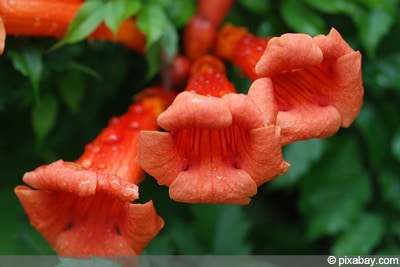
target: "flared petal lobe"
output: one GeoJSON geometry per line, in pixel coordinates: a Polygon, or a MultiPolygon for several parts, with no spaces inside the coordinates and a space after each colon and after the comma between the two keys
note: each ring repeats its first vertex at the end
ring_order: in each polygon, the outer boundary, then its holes
{"type": "Polygon", "coordinates": [[[136,185],[117,176],[98,173],[89,170],[75,163],[60,160],[46,166],[42,166],[31,172],[26,173],[23,178],[24,182],[32,186],[34,190],[26,186],[16,186],[15,192],[29,217],[31,223],[44,237],[59,255],[78,256],[103,255],[137,255],[158,232],[163,226],[163,220],[156,214],[152,202],[144,204],[132,204],[131,202],[138,198],[138,189],[136,185]]]}
{"type": "Polygon", "coordinates": [[[340,127],[348,127],[357,116],[362,106],[364,89],[363,90],[361,67],[361,54],[350,47],[335,29],[332,29],[328,36],[320,35],[313,38],[303,34],[286,34],[279,37],[271,38],[263,54],[255,67],[255,71],[258,77],[269,77],[272,81],[278,112],[276,124],[282,128],[282,145],[295,141],[311,138],[324,138],[336,133],[340,127]]]}
{"type": "Polygon", "coordinates": [[[169,132],[142,131],[140,137],[138,159],[139,164],[162,185],[169,186],[170,197],[176,201],[192,203],[223,203],[248,204],[251,197],[256,194],[258,186],[286,171],[289,166],[282,158],[280,142],[279,127],[269,124],[276,112],[274,103],[269,104],[265,101],[274,100],[265,96],[267,90],[272,94],[270,79],[260,79],[249,89],[249,95],[242,95],[234,93],[229,93],[220,97],[200,95],[194,92],[183,92],[179,94],[169,108],[159,116],[158,121],[159,125],[169,132]],[[265,116],[266,110],[271,115],[265,116]],[[270,111],[264,108],[270,106],[270,111]]]}

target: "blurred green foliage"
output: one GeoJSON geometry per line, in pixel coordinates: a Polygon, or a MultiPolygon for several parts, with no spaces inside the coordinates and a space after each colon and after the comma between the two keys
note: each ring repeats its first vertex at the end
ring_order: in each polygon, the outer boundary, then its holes
{"type": "MultiPolygon", "coordinates": [[[[259,36],[276,36],[288,32],[302,32],[312,34],[327,34],[331,27],[335,27],[354,49],[363,53],[364,105],[355,123],[349,129],[341,129],[335,136],[322,140],[317,139],[294,143],[284,147],[284,157],[292,166],[287,173],[259,188],[259,192],[248,206],[220,205],[192,205],[177,203],[169,199],[167,188],[161,187],[149,176],[141,185],[141,201],[153,200],[157,210],[166,222],[164,229],[145,250],[146,254],[390,254],[400,252],[400,16],[400,0],[290,0],[280,1],[237,0],[225,21],[244,26],[259,36]]],[[[109,1],[90,1],[86,2],[86,14],[80,22],[71,26],[69,37],[59,41],[49,38],[7,37],[6,52],[0,59],[0,210],[2,218],[0,222],[0,254],[53,254],[52,250],[30,224],[12,189],[21,182],[23,173],[60,158],[73,161],[82,153],[84,145],[96,136],[111,116],[122,114],[128,107],[133,95],[152,83],[159,81],[160,53],[164,52],[171,57],[180,49],[182,28],[195,10],[195,0],[109,1]],[[139,55],[121,45],[99,41],[79,42],[104,19],[111,29],[115,29],[119,22],[135,13],[138,17],[139,26],[148,36],[146,57],[139,55]]],[[[232,81],[239,87],[244,85],[243,80],[232,75],[232,81]]]]}

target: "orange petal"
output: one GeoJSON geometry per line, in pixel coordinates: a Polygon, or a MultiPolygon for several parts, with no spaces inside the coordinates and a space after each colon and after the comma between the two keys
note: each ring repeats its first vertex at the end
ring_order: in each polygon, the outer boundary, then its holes
{"type": "Polygon", "coordinates": [[[263,55],[261,57],[255,67],[255,73],[261,77],[271,77],[278,74],[293,70],[301,69],[321,63],[323,59],[323,55],[321,50],[314,41],[311,36],[304,34],[293,34],[289,33],[278,37],[271,38],[268,43],[263,55]]]}
{"type": "Polygon", "coordinates": [[[361,64],[361,56],[360,52],[352,52],[339,58],[332,66],[332,71],[335,75],[336,91],[331,91],[329,96],[332,101],[332,105],[336,107],[341,115],[341,127],[349,127],[358,115],[363,103],[364,88],[363,88],[361,64]]]}
{"type": "Polygon", "coordinates": [[[115,175],[107,175],[94,172],[82,167],[81,165],[71,162],[66,162],[59,160],[51,164],[42,166],[33,171],[25,173],[23,180],[24,182],[37,189],[43,189],[55,191],[61,191],[79,196],[87,196],[96,194],[96,192],[101,192],[113,195],[117,195],[124,200],[128,201],[132,201],[138,198],[138,187],[134,184],[122,179],[115,175]]]}
{"type": "Polygon", "coordinates": [[[330,136],[338,131],[341,123],[341,117],[337,109],[332,106],[323,106],[311,105],[307,107],[301,107],[287,111],[282,111],[278,112],[277,120],[277,124],[282,129],[281,134],[281,141],[282,145],[285,145],[295,141],[313,138],[324,138],[330,136]]]}
{"type": "Polygon", "coordinates": [[[142,131],[140,135],[139,146],[137,161],[140,166],[149,174],[154,177],[157,177],[157,180],[160,185],[170,185],[177,175],[184,170],[187,164],[181,152],[177,150],[174,138],[170,133],[153,131],[142,131]]]}
{"type": "Polygon", "coordinates": [[[256,183],[259,186],[286,172],[291,165],[283,160],[281,153],[280,132],[280,128],[271,124],[270,126],[251,130],[249,132],[249,138],[247,138],[253,142],[248,142],[244,148],[239,161],[238,167],[246,170],[256,183]],[[257,157],[252,156],[257,154],[257,157]]]}
{"type": "Polygon", "coordinates": [[[325,62],[335,60],[340,57],[355,51],[345,42],[345,41],[336,29],[332,28],[327,36],[323,35],[318,35],[313,38],[315,42],[321,50],[323,53],[323,59],[325,62]]]}
{"type": "Polygon", "coordinates": [[[257,186],[253,179],[249,175],[246,171],[238,169],[230,168],[224,166],[212,168],[207,165],[201,165],[199,170],[188,170],[179,174],[170,186],[169,190],[170,194],[170,197],[176,201],[188,203],[209,203],[232,204],[239,204],[244,205],[250,203],[250,197],[254,196],[257,192],[257,186]]]}
{"type": "Polygon", "coordinates": [[[169,108],[158,116],[158,124],[164,129],[171,131],[176,131],[181,129],[194,127],[215,129],[227,127],[232,123],[232,117],[229,108],[223,100],[217,97],[205,96],[186,91],[179,94],[169,108]]]}

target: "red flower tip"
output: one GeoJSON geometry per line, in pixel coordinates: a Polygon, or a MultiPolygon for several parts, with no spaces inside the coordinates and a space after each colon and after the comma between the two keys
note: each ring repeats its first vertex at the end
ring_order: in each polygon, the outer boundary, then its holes
{"type": "Polygon", "coordinates": [[[270,38],[263,38],[257,37],[248,32],[247,29],[227,24],[218,33],[217,40],[214,49],[214,53],[220,57],[231,62],[242,69],[245,75],[254,80],[259,77],[255,71],[255,66],[264,52],[270,38]]]}
{"type": "Polygon", "coordinates": [[[251,86],[248,95],[232,93],[225,94],[221,97],[207,96],[185,91],[179,94],[169,108],[158,117],[159,125],[170,132],[142,131],[140,135],[138,159],[139,164],[162,185],[169,186],[170,197],[177,201],[193,203],[225,203],[246,204],[250,202],[250,197],[256,194],[258,186],[286,171],[289,166],[282,158],[279,127],[269,124],[276,117],[276,113],[272,87],[269,79],[260,79],[251,86]]]}
{"type": "Polygon", "coordinates": [[[174,58],[171,62],[167,62],[163,66],[161,71],[163,83],[163,87],[179,90],[185,87],[190,73],[191,63],[189,59],[186,56],[178,54],[174,58]]]}
{"type": "Polygon", "coordinates": [[[274,89],[274,95],[277,103],[278,111],[276,124],[282,129],[282,144],[287,144],[294,141],[318,137],[322,138],[332,135],[341,127],[348,127],[355,119],[361,109],[364,89],[362,84],[361,63],[361,54],[351,49],[336,30],[332,29],[328,36],[320,35],[313,38],[304,34],[286,34],[271,39],[255,67],[257,75],[263,77],[269,77],[272,81],[274,89]]]}
{"type": "Polygon", "coordinates": [[[269,38],[262,38],[254,36],[250,34],[247,34],[240,39],[237,43],[233,52],[232,61],[235,65],[241,68],[246,76],[253,80],[259,77],[255,70],[255,66],[259,61],[261,56],[264,52],[267,45],[269,41],[269,38]]]}
{"type": "Polygon", "coordinates": [[[245,35],[249,34],[246,28],[233,26],[232,24],[227,23],[219,30],[217,35],[215,44],[213,50],[214,54],[218,56],[223,59],[231,61],[233,60],[233,53],[236,49],[236,45],[238,41],[242,39],[245,35]]]}
{"type": "Polygon", "coordinates": [[[24,186],[16,186],[15,192],[29,217],[31,223],[45,238],[59,255],[74,256],[104,255],[137,255],[158,232],[163,226],[163,221],[155,212],[152,202],[144,204],[130,204],[138,197],[137,186],[115,175],[98,173],[87,169],[78,164],[60,160],[51,164],[39,167],[35,170],[24,175],[23,180],[35,189],[24,186]]]}
{"type": "Polygon", "coordinates": [[[226,76],[225,71],[225,67],[223,63],[217,58],[213,56],[207,55],[201,57],[193,63],[191,71],[191,77],[185,89],[185,91],[193,92],[201,95],[221,97],[225,94],[231,93],[235,93],[236,91],[233,84],[229,82],[226,76]]]}

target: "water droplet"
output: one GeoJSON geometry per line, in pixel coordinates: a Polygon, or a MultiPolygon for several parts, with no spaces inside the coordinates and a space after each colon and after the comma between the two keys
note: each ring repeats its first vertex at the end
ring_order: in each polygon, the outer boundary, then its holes
{"type": "Polygon", "coordinates": [[[106,168],[106,165],[103,163],[99,163],[98,165],[97,163],[97,168],[102,170],[106,168]]]}
{"type": "Polygon", "coordinates": [[[84,168],[90,168],[92,165],[92,161],[90,159],[86,159],[82,161],[81,164],[84,168]]]}
{"type": "Polygon", "coordinates": [[[120,136],[118,134],[114,133],[109,133],[111,134],[106,135],[102,138],[102,142],[105,144],[111,145],[115,144],[120,141],[120,136]]]}
{"type": "Polygon", "coordinates": [[[133,129],[137,129],[141,126],[140,125],[138,121],[132,121],[129,125],[130,128],[133,129]]]}
{"type": "Polygon", "coordinates": [[[101,150],[102,149],[98,146],[93,146],[92,151],[92,152],[97,153],[99,153],[101,150]]]}
{"type": "Polygon", "coordinates": [[[219,180],[221,180],[225,179],[225,176],[222,176],[218,175],[215,177],[219,180]]]}
{"type": "Polygon", "coordinates": [[[131,112],[138,113],[142,112],[143,108],[141,105],[137,104],[137,105],[132,106],[130,109],[131,112]]]}
{"type": "Polygon", "coordinates": [[[110,126],[112,123],[112,125],[116,125],[120,123],[120,119],[117,117],[112,117],[109,122],[110,126]]]}

